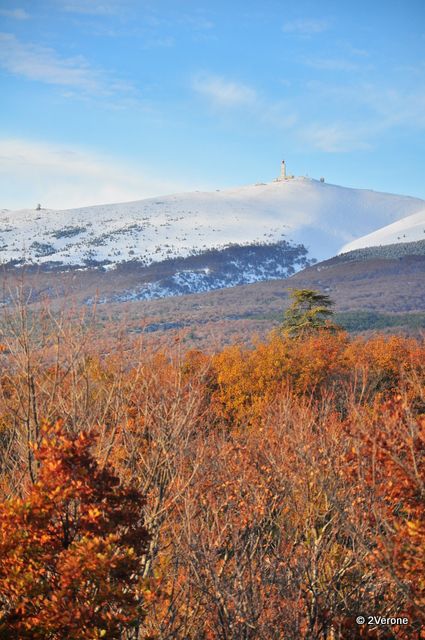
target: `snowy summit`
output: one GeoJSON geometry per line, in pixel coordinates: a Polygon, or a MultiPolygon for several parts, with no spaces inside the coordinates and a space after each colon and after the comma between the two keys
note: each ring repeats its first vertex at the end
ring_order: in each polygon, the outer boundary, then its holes
{"type": "Polygon", "coordinates": [[[291,178],[281,175],[276,181],[210,192],[195,192],[170,195],[119,204],[109,204],[65,210],[39,209],[41,210],[0,211],[0,256],[3,264],[13,261],[40,264],[70,265],[106,264],[113,265],[133,260],[149,264],[171,258],[179,258],[198,254],[211,249],[222,249],[233,245],[274,244],[283,241],[292,244],[302,244],[307,250],[309,259],[322,260],[355,246],[355,240],[376,230],[407,216],[416,224],[416,216],[423,220],[425,201],[410,197],[342,187],[303,177],[291,178]]]}

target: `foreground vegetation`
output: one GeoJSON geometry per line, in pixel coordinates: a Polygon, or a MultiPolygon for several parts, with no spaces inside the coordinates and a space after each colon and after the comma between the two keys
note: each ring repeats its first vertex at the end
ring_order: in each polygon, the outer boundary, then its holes
{"type": "Polygon", "coordinates": [[[376,336],[367,340],[317,326],[306,332],[275,332],[251,349],[234,345],[210,356],[200,351],[184,352],[179,341],[165,353],[138,342],[105,343],[99,353],[85,322],[70,324],[46,312],[35,319],[22,307],[4,323],[0,399],[0,638],[86,639],[91,638],[210,640],[311,640],[371,638],[425,638],[425,343],[408,338],[376,336]],[[357,624],[358,615],[397,618],[397,623],[357,624]]]}

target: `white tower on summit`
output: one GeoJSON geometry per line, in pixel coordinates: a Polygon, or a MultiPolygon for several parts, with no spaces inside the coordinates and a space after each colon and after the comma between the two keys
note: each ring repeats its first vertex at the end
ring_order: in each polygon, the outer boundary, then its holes
{"type": "Polygon", "coordinates": [[[285,181],[295,178],[294,177],[293,175],[287,175],[286,170],[286,165],[285,160],[281,160],[281,168],[280,173],[278,177],[274,179],[274,182],[278,182],[285,181]]]}

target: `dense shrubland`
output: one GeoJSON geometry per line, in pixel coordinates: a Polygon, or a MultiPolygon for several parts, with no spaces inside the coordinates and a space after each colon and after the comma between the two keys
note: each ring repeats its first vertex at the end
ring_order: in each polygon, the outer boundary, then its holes
{"type": "Polygon", "coordinates": [[[425,343],[401,337],[352,339],[341,331],[315,330],[292,339],[278,330],[251,349],[233,345],[211,356],[199,351],[183,352],[179,341],[165,353],[123,339],[96,352],[85,322],[71,324],[47,313],[29,318],[24,306],[3,322],[0,391],[0,638],[138,638],[196,640],[310,640],[370,638],[423,638],[425,618],[425,343]],[[357,625],[355,619],[357,615],[408,616],[410,625],[357,625]]]}

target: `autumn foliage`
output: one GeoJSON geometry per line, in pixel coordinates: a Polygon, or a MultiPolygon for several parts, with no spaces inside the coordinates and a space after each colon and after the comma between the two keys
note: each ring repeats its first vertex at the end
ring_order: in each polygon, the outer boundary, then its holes
{"type": "Polygon", "coordinates": [[[1,632],[6,638],[95,638],[203,640],[351,640],[363,638],[413,640],[425,637],[425,346],[422,341],[397,337],[351,338],[341,331],[313,330],[291,338],[277,331],[251,349],[234,344],[213,355],[197,351],[183,352],[180,343],[163,354],[136,342],[109,345],[100,355],[92,350],[85,331],[56,324],[53,332],[35,337],[10,332],[2,358],[0,409],[1,471],[0,578],[1,632]],[[408,625],[398,621],[358,625],[357,616],[408,617],[408,625]]]}
{"type": "Polygon", "coordinates": [[[90,452],[94,439],[84,432],[70,438],[59,424],[53,427],[43,424],[41,441],[36,452],[39,471],[36,483],[30,488],[26,497],[10,500],[0,505],[0,601],[3,607],[0,622],[0,638],[120,638],[122,630],[131,626],[143,613],[143,594],[138,579],[148,537],[143,521],[143,499],[136,490],[121,486],[118,479],[108,469],[100,469],[90,452]]]}

